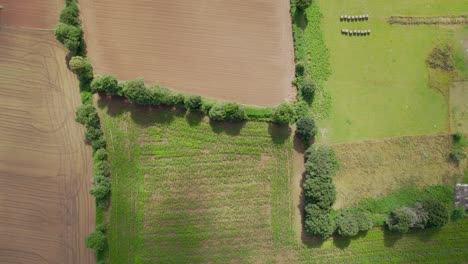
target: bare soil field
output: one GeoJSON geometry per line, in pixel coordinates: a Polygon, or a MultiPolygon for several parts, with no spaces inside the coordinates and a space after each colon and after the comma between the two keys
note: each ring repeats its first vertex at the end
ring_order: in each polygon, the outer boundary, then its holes
{"type": "Polygon", "coordinates": [[[66,51],[54,38],[53,32],[2,27],[0,33],[0,119],[0,263],[95,263],[94,254],[85,247],[85,236],[94,230],[94,199],[88,192],[91,185],[92,171],[91,149],[85,145],[82,126],[74,121],[74,112],[80,101],[76,77],[66,67],[65,61],[66,51]]]}
{"type": "Polygon", "coordinates": [[[45,5],[44,0],[0,0],[0,5],[4,6],[0,13],[0,24],[17,27],[40,28],[52,28],[57,22],[60,11],[63,8],[64,0],[47,0],[45,5]]]}
{"type": "Polygon", "coordinates": [[[333,146],[340,164],[340,168],[334,180],[337,190],[336,208],[348,207],[357,203],[360,199],[370,197],[379,197],[390,193],[406,186],[422,186],[445,183],[449,184],[454,183],[455,175],[462,175],[462,170],[449,160],[449,154],[451,150],[451,136],[413,136],[371,141],[365,141],[347,144],[341,144],[333,146]]]}
{"type": "Polygon", "coordinates": [[[80,5],[89,57],[98,74],[114,74],[119,80],[142,77],[149,83],[156,82],[179,91],[219,99],[254,105],[276,105],[293,96],[292,80],[294,76],[294,56],[289,8],[289,0],[250,0],[242,1],[220,0],[176,0],[168,2],[161,0],[137,0],[133,1],[119,0],[81,0],[80,5]]]}

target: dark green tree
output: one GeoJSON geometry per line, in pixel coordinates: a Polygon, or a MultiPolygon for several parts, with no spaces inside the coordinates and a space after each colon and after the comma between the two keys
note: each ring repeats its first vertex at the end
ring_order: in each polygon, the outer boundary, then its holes
{"type": "Polygon", "coordinates": [[[75,26],[63,23],[58,23],[60,24],[57,24],[54,30],[55,35],[58,41],[59,41],[68,49],[74,54],[76,54],[79,48],[80,48],[82,36],[82,31],[80,27],[75,26]]]}
{"type": "Polygon", "coordinates": [[[107,241],[106,237],[104,233],[98,230],[97,230],[92,233],[86,238],[86,247],[91,249],[95,251],[97,254],[102,252],[106,249],[107,245],[107,241]]]}
{"type": "Polygon", "coordinates": [[[327,146],[315,144],[310,146],[307,150],[305,154],[306,161],[305,165],[306,171],[306,175],[309,177],[332,177],[335,173],[338,167],[338,163],[332,148],[327,146]]]}
{"type": "Polygon", "coordinates": [[[283,103],[274,109],[272,116],[272,121],[276,123],[281,123],[285,124],[288,123],[292,123],[295,119],[295,110],[293,106],[289,104],[285,103],[283,103]]]}
{"type": "Polygon", "coordinates": [[[61,12],[59,21],[65,24],[71,25],[74,26],[80,26],[79,12],[78,7],[75,1],[70,1],[70,3],[66,5],[66,6],[61,12]]]}
{"type": "Polygon", "coordinates": [[[306,78],[301,84],[300,87],[300,91],[302,96],[307,102],[311,102],[314,96],[316,88],[316,86],[310,78],[306,78]]]}
{"type": "Polygon", "coordinates": [[[386,223],[390,231],[393,231],[402,233],[406,233],[409,229],[413,222],[416,216],[412,210],[410,209],[412,208],[404,207],[400,207],[402,208],[397,208],[392,211],[386,221],[386,223]]]}
{"type": "Polygon", "coordinates": [[[109,75],[102,75],[104,76],[99,76],[93,79],[91,83],[91,91],[96,93],[108,93],[116,95],[118,94],[120,89],[119,86],[117,79],[113,76],[109,75]]]}
{"type": "Polygon", "coordinates": [[[187,109],[191,111],[199,111],[202,105],[202,100],[201,96],[193,95],[192,95],[185,98],[184,104],[187,109]]]}
{"type": "Polygon", "coordinates": [[[351,237],[357,235],[360,230],[359,228],[359,224],[356,218],[356,215],[346,210],[344,210],[336,217],[335,221],[336,227],[336,231],[338,235],[346,237],[351,237]]]}
{"type": "Polygon", "coordinates": [[[305,209],[305,228],[306,232],[314,236],[317,236],[323,239],[325,239],[331,236],[335,230],[335,224],[328,210],[321,210],[318,206],[313,204],[308,204],[305,209]]]}
{"type": "Polygon", "coordinates": [[[139,105],[149,105],[153,103],[154,103],[154,96],[150,90],[146,86],[143,79],[137,79],[133,80],[129,80],[122,83],[122,91],[125,96],[131,101],[139,105]]]}
{"type": "Polygon", "coordinates": [[[310,140],[314,138],[317,132],[317,129],[314,120],[309,117],[303,117],[298,120],[296,124],[296,132],[301,139],[304,143],[306,146],[310,141],[310,140]]]}
{"type": "Polygon", "coordinates": [[[331,178],[325,178],[317,177],[315,178],[310,178],[306,179],[303,185],[305,198],[307,203],[317,204],[321,209],[328,209],[332,206],[336,199],[336,190],[334,185],[332,182],[331,178]]]}
{"type": "Polygon", "coordinates": [[[305,10],[307,8],[312,4],[312,0],[295,0],[296,4],[296,7],[300,9],[301,10],[305,10]]]}
{"type": "Polygon", "coordinates": [[[439,227],[443,226],[448,223],[449,217],[449,211],[447,206],[443,203],[437,200],[430,199],[432,200],[426,200],[422,202],[422,206],[424,209],[428,216],[427,223],[427,227],[439,227]]]}

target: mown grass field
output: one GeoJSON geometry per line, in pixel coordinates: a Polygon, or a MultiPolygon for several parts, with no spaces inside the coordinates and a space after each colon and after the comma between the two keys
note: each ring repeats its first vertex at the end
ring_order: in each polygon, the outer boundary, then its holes
{"type": "Polygon", "coordinates": [[[468,257],[468,251],[465,246],[468,242],[467,220],[451,224],[441,229],[412,233],[402,236],[388,233],[378,227],[355,239],[331,239],[322,243],[297,241],[294,227],[291,188],[291,168],[292,142],[286,129],[274,129],[266,123],[250,122],[246,124],[228,125],[210,123],[201,117],[164,109],[135,108],[120,101],[113,99],[98,102],[107,141],[112,169],[112,202],[109,233],[110,263],[294,263],[324,263],[328,262],[361,263],[387,263],[399,261],[428,263],[461,262],[468,257]]]}
{"type": "MultiPolygon", "coordinates": [[[[329,117],[319,122],[322,129],[321,142],[340,143],[366,139],[375,139],[393,136],[447,133],[449,128],[448,109],[448,101],[437,90],[428,88],[428,71],[425,61],[430,51],[439,43],[447,42],[452,43],[463,26],[409,26],[391,25],[387,23],[388,17],[397,15],[418,16],[458,15],[468,13],[468,6],[465,1],[453,0],[406,1],[356,1],[322,0],[317,2],[323,15],[321,27],[324,33],[326,45],[329,51],[331,75],[323,88],[330,93],[331,105],[329,117]],[[340,35],[341,28],[354,29],[372,29],[371,35],[364,37],[340,35]],[[359,14],[369,14],[370,20],[361,22],[340,22],[339,17],[343,15],[357,15],[359,14]]],[[[307,11],[307,17],[313,17],[316,11],[312,8],[307,11]]],[[[312,34],[314,29],[305,29],[305,34],[312,34]]],[[[315,47],[310,43],[310,50],[315,47]]]]}

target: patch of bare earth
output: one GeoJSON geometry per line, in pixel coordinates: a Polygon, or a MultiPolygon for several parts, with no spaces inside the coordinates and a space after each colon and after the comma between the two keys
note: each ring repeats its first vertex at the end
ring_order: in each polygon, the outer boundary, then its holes
{"type": "Polygon", "coordinates": [[[243,1],[221,0],[174,0],[169,2],[161,0],[103,0],[99,1],[81,0],[80,5],[89,57],[98,74],[115,74],[119,80],[142,77],[149,83],[158,83],[182,92],[202,95],[208,97],[254,105],[275,105],[287,100],[293,92],[291,82],[294,76],[294,56],[292,40],[291,20],[289,10],[290,0],[247,0],[243,1]]]}
{"type": "Polygon", "coordinates": [[[0,0],[0,5],[4,7],[0,12],[0,24],[6,26],[34,28],[53,28],[53,27],[57,21],[60,10],[63,8],[65,1],[63,0],[0,0]]]}
{"type": "MultiPolygon", "coordinates": [[[[66,50],[54,40],[53,32],[1,27],[0,33],[0,116],[0,263],[58,263],[94,263],[94,254],[85,247],[85,236],[94,230],[94,200],[88,192],[91,185],[92,171],[91,149],[84,144],[82,127],[74,121],[74,111],[80,104],[77,79],[67,68],[65,62],[66,50]]],[[[29,1],[8,1],[1,4],[24,5],[29,1]]],[[[15,10],[17,16],[31,15],[27,10],[22,12],[15,10]]],[[[8,5],[2,12],[8,11],[8,5]]],[[[39,1],[31,1],[34,5],[39,1]]]]}
{"type": "Polygon", "coordinates": [[[416,136],[396,138],[336,145],[334,147],[341,168],[333,179],[338,193],[335,208],[341,208],[353,205],[363,198],[383,196],[404,186],[422,186],[445,183],[452,183],[454,174],[461,174],[461,169],[448,159],[451,148],[451,136],[416,136]]]}

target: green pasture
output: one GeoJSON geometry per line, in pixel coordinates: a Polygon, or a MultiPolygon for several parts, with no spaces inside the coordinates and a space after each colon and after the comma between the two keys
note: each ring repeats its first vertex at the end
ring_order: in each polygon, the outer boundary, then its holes
{"type": "MultiPolygon", "coordinates": [[[[456,35],[464,28],[460,26],[405,26],[388,24],[387,19],[391,16],[424,16],[457,15],[468,13],[468,5],[464,1],[450,0],[408,1],[404,0],[388,1],[362,1],[318,0],[320,11],[313,7],[307,10],[307,17],[313,18],[318,11],[323,14],[321,26],[330,59],[331,74],[323,87],[331,96],[331,106],[328,117],[320,121],[321,134],[320,141],[334,143],[340,143],[358,140],[407,135],[432,134],[442,133],[448,131],[448,100],[442,94],[428,86],[428,71],[425,61],[429,53],[437,44],[446,42],[453,43],[456,35]],[[346,36],[341,34],[341,29],[372,29],[371,36],[346,36]],[[340,15],[357,15],[360,14],[369,14],[370,20],[359,22],[340,22],[340,15]]],[[[304,35],[313,34],[315,26],[305,27],[304,35]]],[[[313,51],[313,41],[309,48],[313,51]]]]}
{"type": "MultiPolygon", "coordinates": [[[[141,108],[127,105],[116,99],[98,101],[101,118],[107,141],[112,174],[112,203],[110,211],[109,244],[110,263],[277,263],[324,263],[328,262],[363,263],[388,263],[400,261],[421,262],[460,262],[468,257],[466,220],[450,224],[443,228],[401,235],[389,233],[380,228],[375,228],[365,235],[351,239],[333,238],[323,242],[307,239],[303,242],[297,240],[293,218],[295,207],[292,202],[291,189],[291,177],[292,141],[288,128],[271,126],[267,123],[253,122],[234,124],[211,123],[201,116],[160,108],[141,108]]],[[[376,201],[380,205],[387,206],[389,199],[376,201]]],[[[372,205],[369,200],[363,207],[372,205]]]]}

